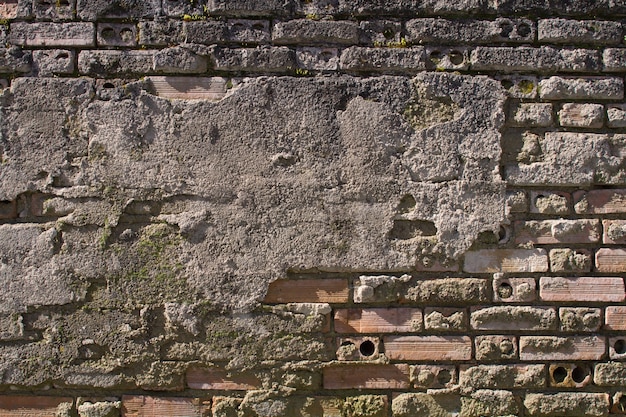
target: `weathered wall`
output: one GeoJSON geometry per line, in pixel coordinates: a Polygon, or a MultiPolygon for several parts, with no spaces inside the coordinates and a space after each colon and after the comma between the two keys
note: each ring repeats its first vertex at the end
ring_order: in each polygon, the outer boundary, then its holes
{"type": "Polygon", "coordinates": [[[626,414],[626,136],[624,4],[618,0],[570,1],[178,0],[0,0],[0,76],[3,89],[0,98],[0,416],[211,416],[218,417],[599,416],[626,414]]]}

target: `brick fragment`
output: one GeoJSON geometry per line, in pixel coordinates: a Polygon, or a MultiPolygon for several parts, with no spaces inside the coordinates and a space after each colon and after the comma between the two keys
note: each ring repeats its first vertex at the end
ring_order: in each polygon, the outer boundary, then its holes
{"type": "Polygon", "coordinates": [[[626,189],[601,189],[597,190],[592,190],[586,193],[575,192],[575,207],[576,213],[583,214],[603,214],[626,213],[626,189]]]}
{"type": "Polygon", "coordinates": [[[493,285],[494,301],[499,302],[505,302],[514,303],[534,301],[536,297],[536,283],[534,278],[506,278],[499,276],[494,276],[493,285]]]}
{"type": "Polygon", "coordinates": [[[272,39],[275,44],[280,44],[284,45],[293,44],[337,44],[350,45],[358,43],[359,39],[359,29],[357,23],[350,21],[319,21],[307,19],[295,19],[290,21],[276,23],[273,28],[272,39]]]}
{"type": "Polygon", "coordinates": [[[134,47],[137,43],[137,26],[133,24],[121,23],[97,23],[96,37],[98,46],[134,47]]]}
{"type": "Polygon", "coordinates": [[[621,331],[626,330],[626,306],[607,306],[605,312],[605,329],[615,331],[621,331]]]}
{"type": "Polygon", "coordinates": [[[340,67],[342,70],[358,72],[361,71],[367,71],[399,73],[415,73],[426,68],[425,56],[426,56],[424,47],[400,48],[378,48],[350,47],[343,51],[340,58],[340,67]]]}
{"type": "Polygon", "coordinates": [[[306,280],[277,280],[270,283],[267,294],[264,299],[264,303],[276,303],[293,302],[304,303],[308,302],[315,303],[347,303],[349,293],[347,280],[343,279],[308,279],[306,280]]]}
{"type": "Polygon", "coordinates": [[[211,390],[250,390],[260,387],[261,383],[253,374],[244,374],[239,372],[231,373],[223,369],[215,368],[192,368],[187,371],[186,376],[187,386],[192,389],[211,390]]]}
{"type": "Polygon", "coordinates": [[[577,127],[600,128],[603,126],[605,117],[604,114],[604,106],[600,104],[586,103],[564,103],[559,113],[559,122],[561,126],[570,127],[577,127]]]}
{"type": "Polygon", "coordinates": [[[425,329],[435,332],[453,332],[466,331],[468,326],[467,314],[465,309],[451,308],[431,308],[425,308],[424,321],[425,329]]]}
{"type": "Polygon", "coordinates": [[[473,329],[478,330],[555,330],[557,325],[556,318],[556,311],[554,308],[544,307],[520,306],[493,306],[484,308],[473,307],[470,317],[470,324],[473,329]]]}
{"type": "Polygon", "coordinates": [[[575,250],[566,248],[564,249],[553,249],[549,251],[550,265],[550,270],[553,272],[590,272],[592,265],[592,255],[590,251],[585,249],[577,249],[575,250]]]}
{"type": "Polygon", "coordinates": [[[202,417],[210,408],[210,401],[197,398],[169,397],[159,397],[135,395],[122,396],[122,415],[125,417],[144,417],[159,416],[182,417],[202,417]]]}
{"type": "Polygon", "coordinates": [[[415,388],[429,389],[450,388],[454,387],[457,383],[458,378],[455,366],[451,365],[416,365],[410,367],[410,378],[415,388]]]}
{"type": "Polygon", "coordinates": [[[331,365],[324,368],[323,373],[323,387],[326,389],[406,389],[410,387],[409,376],[409,366],[404,364],[391,365],[369,364],[352,364],[350,365],[331,365]]]}
{"type": "Polygon", "coordinates": [[[226,95],[228,88],[228,79],[221,77],[188,77],[166,76],[152,76],[145,78],[152,86],[158,96],[169,99],[202,100],[213,101],[215,102],[220,100],[226,95]]]}
{"type": "Polygon", "coordinates": [[[525,388],[535,389],[545,387],[546,383],[545,372],[545,365],[540,364],[536,365],[516,364],[511,365],[464,365],[460,367],[460,377],[459,381],[462,387],[473,389],[502,389],[525,388]]]}
{"type": "Polygon", "coordinates": [[[499,18],[495,20],[453,20],[438,18],[421,18],[409,20],[406,24],[407,41],[414,43],[431,43],[448,44],[465,43],[476,44],[499,43],[505,42],[510,43],[532,42],[535,35],[535,25],[530,19],[519,19],[499,18]]]}
{"type": "Polygon", "coordinates": [[[597,363],[594,370],[594,384],[601,386],[623,386],[626,379],[626,362],[610,362],[606,363],[597,363]]]}
{"type": "Polygon", "coordinates": [[[58,411],[64,410],[69,411],[73,403],[73,398],[69,397],[26,396],[24,395],[2,395],[0,398],[0,414],[4,417],[58,417],[58,411]]]}
{"type": "Polygon", "coordinates": [[[541,277],[539,282],[540,290],[540,298],[545,301],[575,302],[580,301],[613,302],[618,302],[622,301],[626,298],[623,278],[619,277],[541,277]]]}
{"type": "Polygon", "coordinates": [[[617,128],[626,127],[626,104],[608,104],[607,107],[607,112],[608,126],[612,128],[617,128]]]}
{"type": "Polygon", "coordinates": [[[529,244],[527,243],[540,244],[575,243],[595,243],[599,241],[601,233],[600,228],[600,221],[597,219],[561,220],[527,221],[521,221],[515,222],[515,232],[516,234],[515,243],[520,244],[529,244]]]}
{"type": "Polygon", "coordinates": [[[518,357],[517,338],[509,335],[490,335],[486,336],[476,336],[475,341],[475,352],[476,360],[481,361],[497,361],[511,359],[515,359],[518,357]]]}
{"type": "Polygon", "coordinates": [[[13,19],[17,17],[19,12],[19,5],[17,0],[8,0],[0,3],[0,18],[5,19],[13,19]]]}
{"type": "Polygon", "coordinates": [[[432,360],[437,361],[442,360],[467,360],[471,359],[472,349],[472,342],[470,338],[465,336],[385,336],[383,340],[386,356],[392,360],[432,360]]]}
{"type": "Polygon", "coordinates": [[[521,336],[519,340],[520,359],[524,361],[534,361],[567,360],[571,361],[590,360],[600,360],[605,356],[606,346],[606,339],[596,336],[572,336],[568,337],[546,336],[521,336]]]}
{"type": "Polygon", "coordinates": [[[571,197],[569,193],[558,191],[531,191],[531,204],[530,209],[531,213],[550,214],[566,215],[570,213],[571,197]]]}
{"type": "Polygon", "coordinates": [[[470,251],[466,253],[463,269],[465,272],[474,273],[516,272],[546,272],[548,269],[548,258],[545,249],[483,249],[476,251],[470,251]]]}
{"type": "Polygon", "coordinates": [[[578,416],[600,417],[608,415],[609,405],[609,394],[605,393],[562,392],[546,394],[530,393],[525,396],[524,405],[529,415],[535,417],[559,417],[578,416]]]}
{"type": "Polygon", "coordinates": [[[471,54],[471,69],[476,70],[519,71],[547,71],[580,72],[597,71],[601,68],[599,52],[589,49],[561,49],[544,46],[538,48],[522,46],[520,47],[476,47],[471,54]]]}
{"type": "Polygon", "coordinates": [[[227,71],[258,71],[284,73],[295,71],[296,65],[295,51],[285,47],[258,47],[256,48],[241,48],[237,49],[225,48],[218,48],[214,50],[215,65],[215,69],[227,71]]]}
{"type": "Polygon", "coordinates": [[[372,308],[368,309],[336,309],[334,323],[335,331],[339,333],[382,333],[405,332],[414,332],[419,331],[423,328],[422,321],[422,310],[415,308],[372,308]]]}
{"type": "Polygon", "coordinates": [[[528,211],[529,201],[528,203],[528,198],[525,192],[520,190],[521,191],[511,191],[507,192],[506,199],[506,203],[507,211],[511,213],[524,213],[528,211]]]}
{"type": "Polygon", "coordinates": [[[576,77],[569,77],[554,76],[541,80],[539,84],[540,99],[553,100],[580,99],[590,100],[601,99],[622,99],[624,96],[624,84],[623,79],[615,77],[601,77],[597,76],[580,78],[576,77]]]}
{"type": "Polygon", "coordinates": [[[28,23],[22,22],[10,23],[10,29],[9,42],[14,45],[33,47],[54,46],[79,47],[90,47],[95,46],[95,29],[94,24],[83,22],[60,23],[48,22],[28,23]]]}
{"type": "Polygon", "coordinates": [[[517,105],[512,106],[509,112],[509,124],[512,126],[539,127],[546,127],[552,125],[553,121],[552,110],[552,103],[517,103],[517,105]]]}
{"type": "Polygon", "coordinates": [[[596,269],[600,272],[609,272],[613,273],[626,272],[626,249],[617,249],[601,248],[596,253],[596,269]]]}
{"type": "MultiPolygon", "coordinates": [[[[76,0],[39,0],[32,3],[32,13],[36,19],[57,21],[60,20],[71,20],[74,18],[76,9],[76,0]]],[[[15,0],[16,5],[21,2],[15,0]]]]}
{"type": "Polygon", "coordinates": [[[619,22],[594,20],[587,20],[581,21],[556,18],[554,19],[540,19],[538,23],[538,41],[544,43],[577,44],[615,45],[621,43],[622,37],[622,29],[619,22]]]}
{"type": "Polygon", "coordinates": [[[626,336],[624,335],[614,337],[609,337],[609,358],[612,360],[618,360],[622,361],[626,359],[626,336]]]}
{"type": "Polygon", "coordinates": [[[559,308],[560,330],[566,332],[597,332],[602,324],[602,310],[598,308],[592,308],[582,307],[578,308],[570,307],[559,308]]]}

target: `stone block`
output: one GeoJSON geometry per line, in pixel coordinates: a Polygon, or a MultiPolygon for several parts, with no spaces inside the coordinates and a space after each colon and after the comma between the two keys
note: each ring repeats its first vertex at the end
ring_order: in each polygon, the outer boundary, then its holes
{"type": "Polygon", "coordinates": [[[78,19],[89,21],[95,21],[104,18],[119,18],[151,19],[160,14],[161,10],[161,2],[158,0],[147,0],[130,2],[122,0],[77,0],[76,8],[78,19]]]}
{"type": "Polygon", "coordinates": [[[626,189],[600,189],[587,192],[578,192],[574,195],[575,210],[577,214],[609,214],[626,213],[626,189]]]}
{"type": "Polygon", "coordinates": [[[600,241],[601,232],[600,221],[597,219],[588,219],[572,220],[558,219],[560,220],[522,221],[515,222],[515,244],[547,244],[570,243],[596,243],[600,241]]]}
{"type": "Polygon", "coordinates": [[[477,361],[496,361],[516,359],[518,356],[517,337],[509,335],[489,335],[485,336],[476,336],[475,341],[475,356],[477,361]]]}
{"type": "Polygon", "coordinates": [[[560,330],[564,332],[595,332],[599,330],[602,324],[602,310],[599,308],[577,307],[564,307],[559,309],[560,330]]]}
{"type": "Polygon", "coordinates": [[[125,23],[97,23],[96,36],[98,46],[132,47],[136,46],[137,42],[137,27],[135,24],[125,23]]]}
{"type": "Polygon", "coordinates": [[[500,81],[501,85],[505,88],[507,94],[510,98],[525,99],[534,99],[537,95],[537,88],[538,84],[537,77],[529,75],[513,75],[506,74],[502,75],[496,75],[495,78],[500,81]]]}
{"type": "Polygon", "coordinates": [[[409,366],[404,364],[391,365],[383,364],[353,364],[347,365],[335,364],[327,366],[323,369],[323,385],[324,389],[407,389],[410,387],[409,373],[409,366]]]}
{"type": "Polygon", "coordinates": [[[334,328],[337,333],[389,333],[416,332],[422,330],[423,326],[422,321],[422,313],[421,309],[413,308],[369,308],[367,309],[339,309],[335,311],[334,328]]]}
{"type": "Polygon", "coordinates": [[[479,330],[555,330],[557,326],[557,318],[555,308],[545,307],[519,306],[493,306],[482,308],[473,308],[470,317],[470,324],[472,329],[479,330]]]}
{"type": "Polygon", "coordinates": [[[506,42],[511,43],[532,42],[535,37],[535,25],[530,19],[520,19],[498,18],[494,20],[453,20],[438,18],[420,18],[410,20],[406,23],[407,41],[414,43],[456,44],[461,43],[477,44],[500,43],[506,42]]]}
{"type": "MultiPolygon", "coordinates": [[[[32,14],[36,19],[57,21],[60,20],[71,20],[74,18],[76,10],[76,0],[38,0],[32,2],[32,14]]],[[[9,4],[13,3],[17,6],[19,2],[17,0],[14,2],[8,1],[3,4],[9,4]]]]}
{"type": "Polygon", "coordinates": [[[603,51],[602,60],[603,58],[604,68],[604,72],[623,72],[626,68],[626,48],[607,48],[603,51]]]}
{"type": "Polygon", "coordinates": [[[207,3],[206,13],[217,16],[234,16],[239,17],[243,16],[248,17],[257,16],[262,17],[289,16],[293,13],[296,1],[290,0],[208,0],[207,3]]]}
{"type": "Polygon", "coordinates": [[[455,366],[451,365],[415,365],[410,367],[410,378],[414,387],[420,389],[433,389],[452,388],[457,384],[458,378],[455,366]]]}
{"type": "Polygon", "coordinates": [[[372,72],[409,73],[415,73],[426,68],[425,56],[426,56],[424,47],[400,48],[377,48],[355,47],[350,47],[343,50],[340,59],[340,69],[352,72],[372,72]]]}
{"type": "Polygon", "coordinates": [[[511,126],[538,127],[546,127],[552,125],[553,121],[552,108],[552,103],[518,103],[510,107],[508,119],[511,126]]]}
{"type": "Polygon", "coordinates": [[[163,397],[136,395],[126,395],[122,397],[122,415],[126,416],[141,417],[145,417],[161,415],[173,416],[178,415],[190,417],[203,417],[210,408],[210,400],[206,399],[179,397],[163,397]]]}
{"type": "Polygon", "coordinates": [[[560,126],[569,127],[601,128],[604,124],[605,116],[604,106],[600,104],[584,103],[565,103],[558,113],[560,126]]]}
{"type": "Polygon", "coordinates": [[[384,19],[386,20],[366,20],[359,22],[359,43],[365,46],[386,47],[390,47],[401,44],[403,35],[402,22],[398,21],[384,19]]]}
{"type": "Polygon", "coordinates": [[[519,407],[518,402],[512,392],[501,390],[487,390],[483,389],[472,392],[469,396],[465,396],[461,398],[461,409],[458,417],[494,417],[510,415],[518,415],[519,411],[519,407]]]}
{"type": "Polygon", "coordinates": [[[269,20],[233,19],[227,20],[227,38],[229,42],[235,42],[245,44],[265,44],[271,41],[270,23],[269,20]]]}
{"type": "Polygon", "coordinates": [[[542,43],[575,44],[614,45],[621,43],[622,39],[622,28],[620,22],[595,20],[587,20],[581,21],[558,18],[551,19],[540,19],[538,22],[538,40],[542,43]]]}
{"type": "Polygon", "coordinates": [[[470,273],[523,272],[546,272],[548,269],[548,258],[545,249],[484,249],[480,250],[466,252],[464,263],[463,270],[470,273]]]}
{"type": "Polygon", "coordinates": [[[75,70],[75,53],[73,50],[53,49],[47,49],[43,50],[37,50],[33,51],[32,60],[33,58],[33,70],[37,72],[38,75],[44,77],[56,75],[62,75],[73,74],[75,70]]]}
{"type": "Polygon", "coordinates": [[[33,47],[91,47],[95,46],[95,28],[93,23],[81,22],[62,23],[48,22],[29,23],[23,22],[12,22],[10,26],[9,42],[14,45],[33,47]]]}
{"type": "Polygon", "coordinates": [[[592,265],[592,255],[590,251],[586,249],[573,249],[566,248],[562,249],[553,249],[549,251],[550,265],[550,270],[553,272],[590,272],[592,265]]]}
{"type": "Polygon", "coordinates": [[[460,406],[460,396],[449,393],[435,394],[437,393],[402,393],[393,396],[392,405],[392,412],[394,417],[424,417],[428,416],[447,417],[451,417],[458,414],[460,406]]]}
{"type": "Polygon", "coordinates": [[[194,44],[201,44],[205,45],[220,44],[226,43],[229,39],[228,32],[228,26],[226,22],[211,20],[200,20],[196,21],[184,21],[181,35],[184,35],[187,42],[194,44]]]}
{"type": "Polygon", "coordinates": [[[548,78],[542,79],[539,83],[539,94],[541,99],[548,100],[564,100],[577,99],[586,100],[609,99],[614,99],[621,100],[624,96],[624,84],[623,79],[616,77],[601,77],[597,76],[580,78],[576,77],[553,76],[548,78]]]}
{"type": "Polygon", "coordinates": [[[429,70],[441,71],[448,70],[467,70],[470,64],[469,59],[469,49],[464,47],[457,47],[449,48],[437,46],[429,46],[425,48],[426,55],[428,58],[426,61],[426,68],[429,70]]]}
{"type": "Polygon", "coordinates": [[[263,301],[265,303],[284,303],[288,302],[309,303],[347,303],[349,294],[347,279],[308,279],[306,280],[277,280],[270,283],[267,293],[263,301]]]}
{"type": "Polygon", "coordinates": [[[420,303],[445,304],[449,304],[470,303],[474,304],[489,301],[488,290],[489,286],[488,280],[476,278],[445,278],[443,279],[421,279],[411,283],[403,297],[404,301],[420,303]]]}
{"type": "Polygon", "coordinates": [[[524,406],[528,414],[533,417],[552,417],[585,416],[601,417],[608,415],[609,405],[609,394],[603,393],[562,392],[545,394],[533,393],[526,394],[524,401],[524,406]]]}
{"type": "MultiPolygon", "coordinates": [[[[597,271],[615,273],[626,272],[626,249],[617,249],[603,248],[596,251],[596,261],[595,263],[597,271]]],[[[619,295],[623,295],[623,293],[619,295]]]]}
{"type": "Polygon", "coordinates": [[[460,370],[459,382],[463,390],[484,389],[517,389],[521,388],[530,389],[539,389],[546,386],[545,369],[545,365],[541,364],[528,364],[486,365],[461,365],[460,370]]]}
{"type": "Polygon", "coordinates": [[[384,336],[383,340],[386,356],[392,360],[398,360],[435,361],[470,360],[472,356],[472,342],[470,338],[465,336],[384,336]]]}
{"type": "Polygon", "coordinates": [[[235,391],[240,390],[251,390],[260,388],[261,383],[257,377],[252,374],[237,372],[229,372],[224,369],[218,368],[199,368],[195,367],[188,370],[186,374],[186,382],[188,387],[192,389],[209,390],[231,390],[235,391]]]}
{"type": "Polygon", "coordinates": [[[573,277],[569,278],[555,277],[541,277],[539,282],[540,290],[540,298],[544,301],[573,302],[582,301],[605,302],[620,302],[626,298],[623,278],[619,277],[573,277]]]}
{"type": "Polygon", "coordinates": [[[551,214],[566,215],[571,213],[571,197],[570,193],[559,191],[531,191],[530,196],[531,203],[530,208],[530,213],[547,214],[551,214]]]}
{"type": "Polygon", "coordinates": [[[626,362],[610,362],[606,363],[599,363],[595,365],[594,374],[594,383],[599,386],[623,386],[624,382],[626,379],[626,362]]]}
{"type": "Polygon", "coordinates": [[[334,48],[303,47],[296,50],[296,56],[298,68],[302,68],[307,70],[324,71],[334,71],[338,69],[339,61],[338,50],[334,48]]]}
{"type": "Polygon", "coordinates": [[[567,337],[549,336],[521,336],[519,339],[519,353],[521,361],[573,361],[600,360],[604,358],[606,354],[606,342],[605,338],[597,336],[571,336],[567,337]]]}
{"type": "MultiPolygon", "coordinates": [[[[152,21],[141,21],[138,25],[138,44],[144,46],[166,46],[183,42],[185,37],[183,29],[183,25],[188,23],[179,20],[160,19],[152,21]]],[[[211,39],[212,34],[209,30],[207,34],[202,34],[202,36],[211,39]]]]}
{"type": "Polygon", "coordinates": [[[297,66],[294,51],[286,47],[259,47],[255,48],[242,48],[238,49],[222,48],[217,48],[214,53],[216,70],[229,71],[267,72],[284,73],[293,72],[297,66]]]}
{"type": "Polygon", "coordinates": [[[272,40],[274,44],[285,45],[297,44],[298,45],[334,44],[345,45],[353,45],[359,43],[359,28],[356,22],[348,21],[319,21],[307,19],[296,19],[283,22],[279,22],[274,25],[272,33],[272,40]]]}
{"type": "Polygon", "coordinates": [[[153,73],[153,51],[135,50],[100,50],[96,51],[80,51],[78,58],[78,69],[81,74],[105,77],[110,76],[117,76],[147,74],[153,73]]]}
{"type": "Polygon", "coordinates": [[[493,301],[498,302],[515,303],[535,301],[536,297],[536,283],[534,278],[507,278],[495,275],[492,284],[494,297],[493,301]]]}
{"type": "Polygon", "coordinates": [[[467,312],[463,309],[455,308],[437,308],[431,307],[425,309],[424,316],[424,323],[425,329],[434,332],[462,332],[467,330],[468,324],[467,312]]]}
{"type": "Polygon", "coordinates": [[[186,74],[200,74],[206,72],[209,65],[207,57],[195,53],[190,49],[183,47],[176,46],[174,47],[162,49],[154,52],[153,59],[153,68],[154,72],[163,73],[186,74]]]}
{"type": "Polygon", "coordinates": [[[146,78],[158,96],[167,99],[202,100],[217,102],[224,98],[228,90],[228,79],[220,77],[199,77],[155,76],[151,76],[146,78]]]}
{"type": "Polygon", "coordinates": [[[615,128],[619,128],[626,127],[626,104],[607,104],[607,113],[608,127],[615,128]]]}
{"type": "Polygon", "coordinates": [[[598,51],[587,49],[561,49],[545,46],[538,48],[524,46],[516,47],[480,47],[474,49],[471,54],[471,70],[489,70],[509,72],[518,71],[536,71],[545,72],[549,71],[570,72],[594,72],[601,69],[601,60],[598,51]]]}

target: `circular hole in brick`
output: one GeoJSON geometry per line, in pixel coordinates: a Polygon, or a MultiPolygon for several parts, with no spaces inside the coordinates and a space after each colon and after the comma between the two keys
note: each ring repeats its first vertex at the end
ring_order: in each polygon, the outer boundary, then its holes
{"type": "Polygon", "coordinates": [[[450,62],[454,65],[458,65],[462,64],[464,60],[463,55],[460,51],[454,50],[450,52],[449,56],[450,62]]]}
{"type": "Polygon", "coordinates": [[[373,342],[369,340],[365,340],[360,344],[359,349],[360,353],[364,356],[369,357],[367,356],[372,356],[375,352],[376,348],[373,342]]]}
{"type": "Polygon", "coordinates": [[[255,23],[257,24],[252,25],[252,29],[255,30],[263,30],[265,29],[264,25],[260,23],[255,23]]]}
{"type": "Polygon", "coordinates": [[[504,79],[500,81],[500,82],[503,88],[507,89],[507,90],[513,87],[514,83],[510,80],[508,79],[504,79]]]}
{"type": "Polygon", "coordinates": [[[116,34],[113,28],[104,28],[101,32],[101,37],[105,40],[109,41],[115,38],[116,36],[116,34]]]}
{"type": "Polygon", "coordinates": [[[445,385],[449,383],[452,379],[452,376],[449,370],[445,369],[441,369],[437,375],[437,382],[441,385],[445,385]]]}
{"type": "Polygon", "coordinates": [[[323,61],[328,63],[333,56],[333,54],[332,53],[327,51],[324,51],[319,54],[319,58],[323,61]]]}
{"type": "Polygon", "coordinates": [[[122,41],[126,43],[132,42],[133,38],[134,38],[134,34],[132,30],[128,28],[124,28],[126,29],[122,29],[119,34],[122,41]]]}
{"type": "Polygon", "coordinates": [[[499,348],[501,353],[505,355],[509,355],[513,353],[514,351],[514,346],[511,340],[507,339],[500,341],[499,348]]]}
{"type": "Polygon", "coordinates": [[[109,82],[103,84],[103,88],[108,89],[110,89],[115,88],[114,84],[109,82]]]}
{"type": "Polygon", "coordinates": [[[56,55],[56,59],[67,59],[69,58],[69,54],[66,52],[60,52],[60,53],[56,55]]]}
{"type": "Polygon", "coordinates": [[[553,380],[557,383],[561,383],[564,382],[568,374],[567,370],[563,367],[559,366],[553,370],[552,375],[553,380]]]}
{"type": "Polygon", "coordinates": [[[432,51],[429,55],[429,59],[434,63],[438,63],[441,59],[441,52],[436,50],[434,51],[432,51]]]}
{"type": "Polygon", "coordinates": [[[389,40],[393,39],[395,35],[395,31],[391,28],[386,28],[383,32],[383,37],[384,35],[385,39],[389,40]]]}
{"type": "Polygon", "coordinates": [[[622,339],[619,339],[615,341],[614,345],[614,349],[617,354],[622,354],[626,353],[626,340],[622,339]]]}
{"type": "Polygon", "coordinates": [[[503,37],[508,38],[513,30],[513,25],[509,22],[504,22],[500,24],[500,28],[501,30],[500,35],[503,37]]]}
{"type": "Polygon", "coordinates": [[[507,282],[503,282],[499,284],[497,289],[498,295],[501,299],[506,299],[510,298],[513,294],[513,290],[512,286],[508,283],[507,282]]]}
{"type": "Polygon", "coordinates": [[[576,366],[572,371],[572,380],[577,383],[580,383],[584,381],[588,374],[586,370],[582,367],[580,367],[576,366]]]}
{"type": "Polygon", "coordinates": [[[498,243],[502,244],[508,242],[509,238],[509,230],[504,226],[500,226],[498,233],[498,237],[499,241],[498,243]]]}
{"type": "Polygon", "coordinates": [[[531,34],[531,29],[529,25],[525,23],[522,23],[517,26],[517,33],[522,37],[526,37],[531,34]]]}

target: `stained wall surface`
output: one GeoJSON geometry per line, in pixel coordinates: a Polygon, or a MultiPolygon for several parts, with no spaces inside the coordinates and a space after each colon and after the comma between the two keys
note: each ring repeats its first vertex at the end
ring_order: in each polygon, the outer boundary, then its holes
{"type": "Polygon", "coordinates": [[[620,1],[374,0],[0,0],[0,296],[0,416],[112,417],[117,416],[309,417],[494,416],[602,416],[626,414],[626,110],[624,98],[626,4],[620,1]]]}

